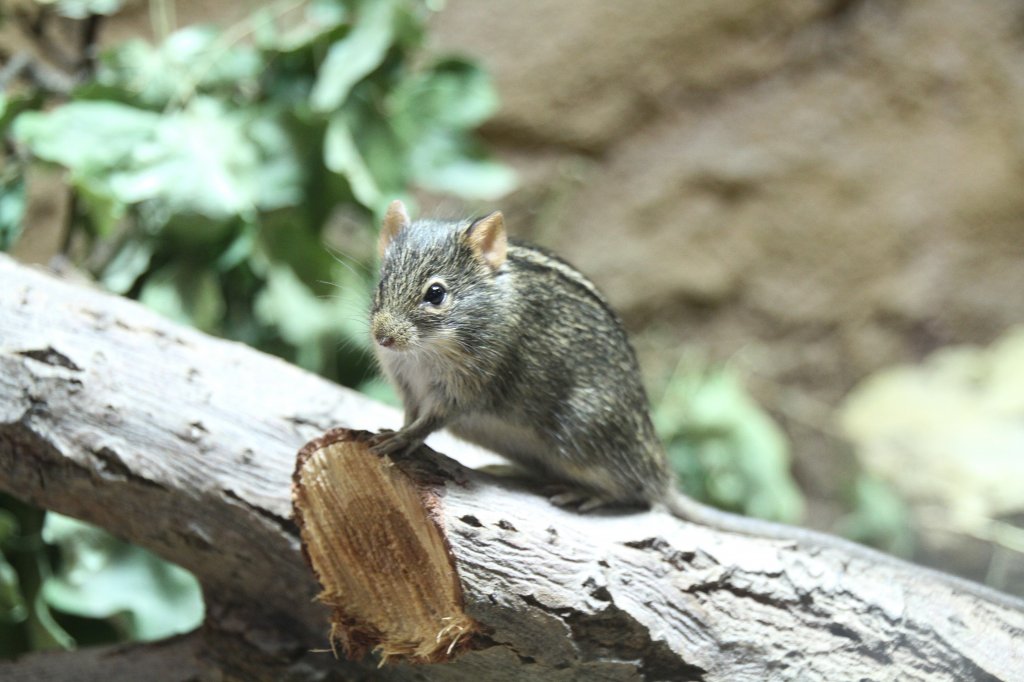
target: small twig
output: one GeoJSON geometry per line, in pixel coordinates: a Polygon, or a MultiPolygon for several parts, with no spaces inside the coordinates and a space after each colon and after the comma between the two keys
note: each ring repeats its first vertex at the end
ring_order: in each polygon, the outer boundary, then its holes
{"type": "Polygon", "coordinates": [[[63,41],[56,40],[51,36],[52,14],[44,7],[35,12],[19,7],[10,14],[21,32],[33,43],[35,50],[17,52],[0,71],[0,88],[5,88],[16,79],[24,78],[28,83],[47,94],[66,97],[81,80],[95,72],[95,49],[101,17],[91,16],[84,22],[77,56],[68,52],[63,41]]]}
{"type": "Polygon", "coordinates": [[[10,58],[0,71],[0,90],[7,90],[16,79],[23,78],[33,86],[48,93],[64,97],[69,95],[75,84],[74,79],[66,73],[41,63],[35,59],[32,55],[25,52],[18,52],[10,58]]]}
{"type": "Polygon", "coordinates": [[[97,46],[100,28],[102,24],[103,16],[96,14],[90,14],[82,23],[80,39],[80,49],[78,70],[80,80],[87,80],[95,74],[96,68],[97,46]]]}
{"type": "Polygon", "coordinates": [[[5,62],[4,66],[0,69],[0,91],[6,90],[10,85],[14,81],[29,69],[31,65],[31,57],[27,54],[23,52],[19,52],[10,57],[5,51],[0,51],[0,59],[5,62]]]}
{"type": "Polygon", "coordinates": [[[69,257],[72,244],[75,232],[75,223],[79,212],[80,200],[79,195],[73,186],[69,185],[67,189],[67,212],[65,219],[64,231],[60,250],[60,254],[66,257],[69,257]]]}
{"type": "Polygon", "coordinates": [[[14,11],[13,16],[23,32],[28,35],[43,54],[50,60],[63,69],[70,70],[74,68],[76,60],[73,55],[64,50],[64,46],[53,40],[48,29],[50,14],[46,8],[41,8],[37,13],[33,14],[23,8],[19,8],[14,11]]]}
{"type": "Polygon", "coordinates": [[[166,0],[153,0],[149,5],[149,11],[151,28],[154,36],[157,42],[163,42],[173,31],[176,24],[175,7],[174,3],[166,0]]]}

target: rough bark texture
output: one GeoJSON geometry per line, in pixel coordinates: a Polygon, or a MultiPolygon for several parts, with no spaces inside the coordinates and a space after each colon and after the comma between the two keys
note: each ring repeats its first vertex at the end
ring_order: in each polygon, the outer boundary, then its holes
{"type": "MultiPolygon", "coordinates": [[[[781,679],[1024,680],[1024,610],[967,595],[913,567],[864,561],[835,550],[802,551],[788,543],[721,534],[655,512],[582,515],[552,507],[537,493],[466,469],[452,460],[423,451],[435,463],[432,476],[412,479],[441,500],[434,510],[454,557],[467,613],[488,631],[471,651],[450,664],[419,667],[340,663],[321,650],[327,646],[327,610],[311,601],[318,589],[302,557],[288,502],[295,453],[304,442],[337,424],[371,428],[396,425],[394,413],[268,356],[171,324],[130,302],[62,282],[0,258],[0,488],[40,505],[91,520],[194,571],[205,588],[208,622],[197,634],[166,646],[184,646],[186,665],[197,665],[204,675],[252,679],[317,678],[547,680],[766,680],[781,679]]],[[[75,665],[60,666],[61,657],[93,656],[83,651],[48,660],[36,657],[0,666],[3,679],[30,679],[32,670],[48,670],[49,679],[74,679],[75,665]]],[[[129,671],[107,679],[138,679],[129,671]]]]}

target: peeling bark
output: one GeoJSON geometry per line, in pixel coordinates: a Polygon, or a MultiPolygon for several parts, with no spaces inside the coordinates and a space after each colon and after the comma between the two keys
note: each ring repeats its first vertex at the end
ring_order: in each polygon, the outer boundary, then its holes
{"type": "MultiPolygon", "coordinates": [[[[264,354],[177,326],[123,299],[65,283],[0,257],[0,488],[28,501],[94,522],[193,571],[203,585],[209,615],[202,629],[179,640],[119,649],[158,662],[160,647],[183,647],[182,662],[200,671],[192,679],[577,680],[1024,680],[1024,611],[1009,600],[980,598],[911,565],[872,561],[831,549],[715,532],[657,512],[606,512],[584,515],[553,507],[531,487],[475,472],[426,448],[416,455],[423,465],[400,470],[437,503],[430,509],[450,549],[466,613],[483,629],[470,650],[449,664],[417,666],[337,661],[328,653],[328,610],[313,600],[319,589],[304,561],[289,501],[295,454],[304,443],[339,425],[363,429],[397,426],[397,413],[264,354]]],[[[84,665],[65,661],[101,661],[117,647],[66,654],[40,654],[0,666],[3,679],[74,679],[84,665]]],[[[175,679],[116,667],[111,660],[104,680],[175,679]]],[[[443,450],[466,461],[475,450],[441,438],[443,450]]]]}

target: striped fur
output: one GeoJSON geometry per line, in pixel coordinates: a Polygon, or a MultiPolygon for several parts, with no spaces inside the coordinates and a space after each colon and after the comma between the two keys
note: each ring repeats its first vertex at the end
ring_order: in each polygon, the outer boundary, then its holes
{"type": "Polygon", "coordinates": [[[637,503],[663,500],[670,483],[662,447],[653,429],[635,355],[617,315],[594,284],[567,262],[541,248],[517,241],[508,242],[507,256],[495,270],[467,237],[472,221],[421,221],[411,222],[387,240],[370,321],[373,335],[395,340],[388,348],[375,344],[380,365],[400,393],[406,408],[406,426],[379,449],[384,450],[413,446],[434,429],[446,426],[458,435],[493,450],[542,475],[585,490],[605,501],[637,503]],[[449,293],[443,306],[424,303],[423,288],[433,281],[443,282],[449,293]]]}

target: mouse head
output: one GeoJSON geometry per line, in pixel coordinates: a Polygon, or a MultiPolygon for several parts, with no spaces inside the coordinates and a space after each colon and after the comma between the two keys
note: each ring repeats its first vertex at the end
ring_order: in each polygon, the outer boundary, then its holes
{"type": "Polygon", "coordinates": [[[378,242],[378,252],[381,260],[380,279],[375,293],[371,314],[371,330],[378,352],[418,350],[471,350],[474,334],[487,325],[489,318],[499,314],[500,281],[507,258],[508,241],[502,214],[496,211],[478,219],[465,221],[411,220],[402,202],[393,201],[385,214],[378,242]]]}

